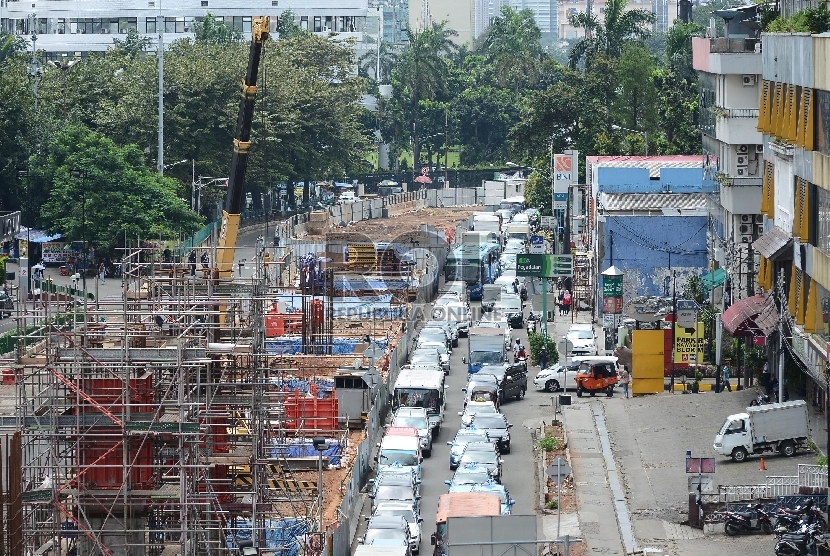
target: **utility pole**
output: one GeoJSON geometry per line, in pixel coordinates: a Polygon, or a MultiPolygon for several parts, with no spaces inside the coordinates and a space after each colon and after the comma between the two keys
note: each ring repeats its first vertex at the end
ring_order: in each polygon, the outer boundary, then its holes
{"type": "Polygon", "coordinates": [[[159,174],[164,175],[164,134],[163,127],[164,105],[164,96],[163,92],[164,80],[164,65],[163,61],[164,45],[164,28],[165,22],[162,16],[161,5],[161,0],[159,0],[159,14],[157,18],[158,42],[157,58],[158,68],[158,140],[157,163],[157,170],[159,174]]]}
{"type": "Polygon", "coordinates": [[[672,394],[674,393],[675,377],[675,354],[677,310],[676,283],[676,271],[672,270],[672,277],[673,282],[672,293],[672,317],[671,340],[671,353],[670,357],[671,361],[671,387],[670,389],[672,394]]]}
{"type": "Polygon", "coordinates": [[[33,11],[29,16],[31,23],[31,28],[32,54],[28,70],[28,74],[32,77],[33,85],[34,109],[38,110],[38,96],[39,78],[43,71],[37,59],[36,43],[38,38],[37,35],[37,22],[36,15],[33,11]]]}
{"type": "Polygon", "coordinates": [[[448,187],[448,159],[449,145],[448,122],[448,112],[445,106],[445,128],[444,132],[445,146],[445,154],[444,177],[444,188],[448,187]]]}

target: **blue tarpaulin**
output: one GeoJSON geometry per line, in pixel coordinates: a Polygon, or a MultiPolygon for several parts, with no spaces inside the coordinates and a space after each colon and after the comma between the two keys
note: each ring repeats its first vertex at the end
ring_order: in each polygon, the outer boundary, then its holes
{"type": "Polygon", "coordinates": [[[286,380],[272,379],[271,384],[277,388],[286,390],[292,392],[296,390],[302,393],[308,393],[313,382],[317,387],[317,398],[323,398],[326,393],[334,390],[334,382],[330,380],[318,379],[313,379],[308,381],[297,379],[286,380]]]}
{"type": "MultiPolygon", "coordinates": [[[[286,443],[278,444],[276,439],[273,439],[270,449],[270,458],[277,458],[317,457],[319,453],[310,440],[300,439],[290,440],[286,443]]],[[[341,447],[335,440],[327,440],[328,447],[322,454],[328,457],[330,465],[336,466],[340,465],[342,452],[341,447]]]]}
{"type": "MultiPolygon", "coordinates": [[[[287,518],[280,520],[266,520],[264,525],[265,533],[265,548],[274,550],[280,556],[298,556],[300,552],[300,545],[297,540],[316,529],[316,521],[308,519],[291,519],[287,518]]],[[[238,548],[239,544],[252,539],[252,520],[237,518],[233,518],[228,524],[226,539],[228,548],[238,548]]]]}
{"type": "MultiPolygon", "coordinates": [[[[279,338],[269,339],[265,341],[266,352],[271,355],[276,355],[280,354],[285,355],[302,354],[302,339],[298,337],[292,337],[290,338],[279,338]]],[[[358,339],[354,338],[347,339],[343,338],[333,338],[332,354],[337,355],[347,355],[355,353],[355,349],[359,341],[358,339]]],[[[388,342],[385,340],[375,340],[374,343],[381,349],[385,350],[388,342]]]]}

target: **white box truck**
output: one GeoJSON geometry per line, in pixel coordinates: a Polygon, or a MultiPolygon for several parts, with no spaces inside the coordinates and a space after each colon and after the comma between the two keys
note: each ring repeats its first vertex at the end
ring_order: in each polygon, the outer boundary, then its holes
{"type": "Polygon", "coordinates": [[[409,553],[407,547],[401,546],[388,546],[366,545],[357,545],[354,556],[407,556],[409,553]]]}
{"type": "Polygon", "coordinates": [[[715,452],[721,455],[730,456],[735,462],[742,462],[751,454],[760,454],[766,452],[777,452],[786,456],[793,456],[798,449],[806,447],[809,431],[807,403],[801,400],[748,407],[746,412],[729,416],[715,437],[714,446],[715,452]]]}

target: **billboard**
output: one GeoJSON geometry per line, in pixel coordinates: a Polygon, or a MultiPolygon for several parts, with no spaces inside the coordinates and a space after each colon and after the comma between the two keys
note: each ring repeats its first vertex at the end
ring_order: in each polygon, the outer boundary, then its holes
{"type": "Polygon", "coordinates": [[[687,328],[679,326],[675,326],[674,362],[687,364],[701,362],[703,361],[703,357],[705,340],[703,323],[698,323],[695,331],[695,327],[687,328]],[[697,343],[697,349],[695,349],[695,343],[697,343]]]}
{"type": "Polygon", "coordinates": [[[555,154],[553,157],[553,210],[566,210],[568,198],[569,185],[578,183],[578,151],[568,151],[564,154],[555,154]]]}

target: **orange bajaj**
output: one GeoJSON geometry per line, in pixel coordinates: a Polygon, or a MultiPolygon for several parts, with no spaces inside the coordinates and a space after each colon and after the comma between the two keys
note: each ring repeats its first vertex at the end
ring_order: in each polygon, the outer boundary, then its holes
{"type": "Polygon", "coordinates": [[[583,393],[587,391],[592,397],[597,393],[606,393],[608,397],[613,397],[614,387],[618,381],[618,377],[614,364],[606,361],[593,361],[589,359],[581,361],[575,380],[577,386],[576,391],[577,397],[582,397],[583,393]]]}

